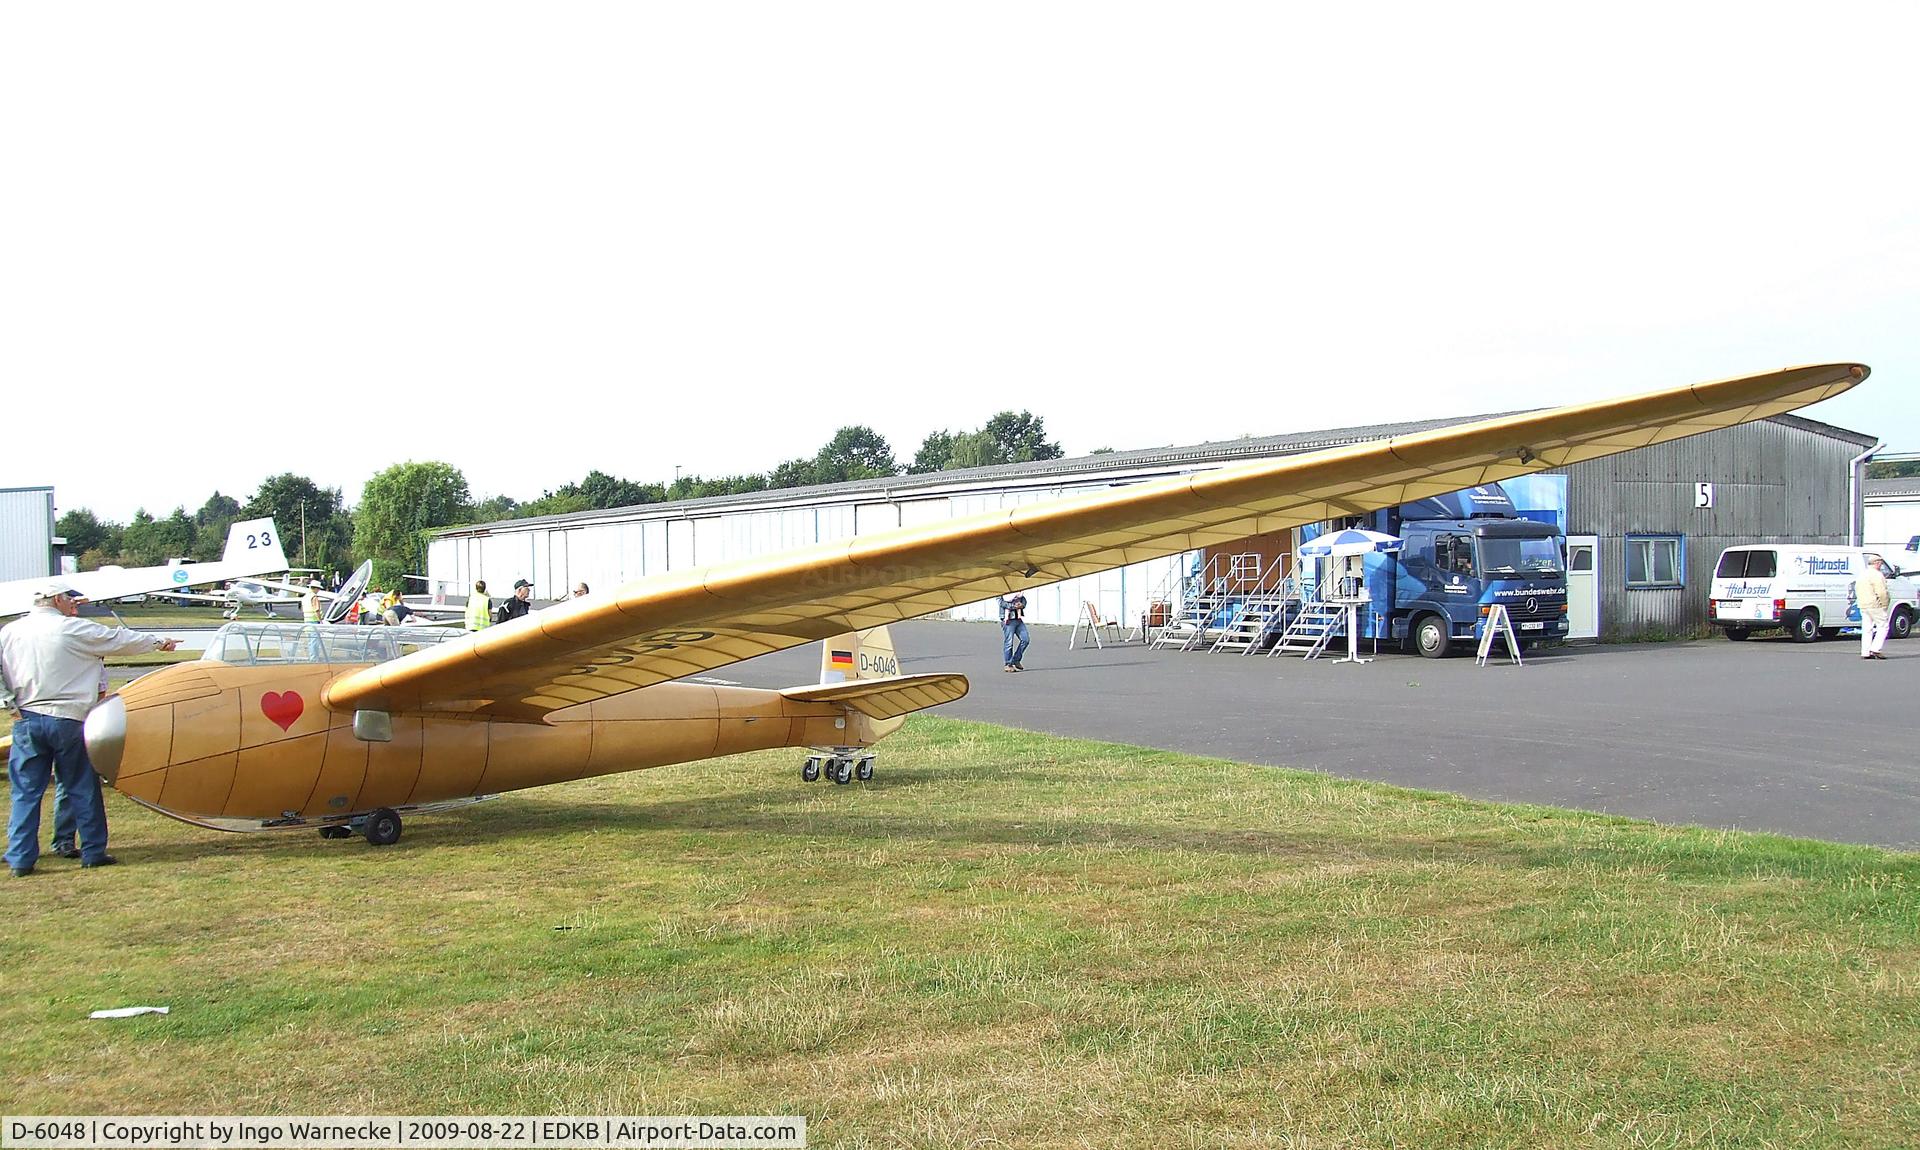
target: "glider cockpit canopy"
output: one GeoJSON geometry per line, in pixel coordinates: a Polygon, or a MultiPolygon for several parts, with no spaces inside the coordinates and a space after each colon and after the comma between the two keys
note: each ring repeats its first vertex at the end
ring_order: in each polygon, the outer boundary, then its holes
{"type": "Polygon", "coordinates": [[[234,666],[313,664],[365,665],[386,662],[461,636],[461,632],[436,627],[372,626],[260,621],[229,623],[215,632],[202,658],[234,666]]]}

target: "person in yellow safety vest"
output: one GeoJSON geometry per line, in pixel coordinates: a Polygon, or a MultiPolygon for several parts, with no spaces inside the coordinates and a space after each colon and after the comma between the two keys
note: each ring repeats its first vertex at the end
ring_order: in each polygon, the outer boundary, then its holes
{"type": "Polygon", "coordinates": [[[492,623],[490,598],[484,580],[475,581],[472,593],[468,598],[466,608],[466,630],[475,631],[488,627],[492,623]]]}
{"type": "Polygon", "coordinates": [[[301,603],[302,619],[308,623],[318,623],[322,618],[319,584],[317,580],[311,580],[302,597],[301,603]]]}

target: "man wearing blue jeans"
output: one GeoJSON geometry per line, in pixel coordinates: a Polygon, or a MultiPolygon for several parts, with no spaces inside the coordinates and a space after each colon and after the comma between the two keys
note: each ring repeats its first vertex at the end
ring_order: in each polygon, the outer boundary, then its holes
{"type": "Polygon", "coordinates": [[[108,866],[118,861],[106,852],[107,824],[100,782],[89,763],[84,744],[83,720],[97,698],[104,656],[174,649],[176,641],[120,627],[110,628],[76,617],[83,596],[64,580],[54,580],[35,593],[33,611],[0,631],[0,677],[8,710],[14,715],[8,768],[12,794],[5,859],[15,878],[31,875],[39,856],[40,808],[51,777],[57,775],[73,814],[82,849],[82,867],[108,866]]]}
{"type": "MultiPolygon", "coordinates": [[[[66,859],[81,859],[81,852],[77,845],[77,819],[73,804],[66,799],[64,786],[60,786],[56,774],[53,813],[53,839],[50,852],[66,859]]],[[[103,663],[98,679],[97,688],[97,699],[104,700],[109,692],[109,682],[106,669],[103,663]]]]}
{"type": "Polygon", "coordinates": [[[1028,603],[1023,594],[1017,593],[1010,597],[1002,597],[998,600],[1003,631],[1004,671],[1017,672],[1024,670],[1021,661],[1030,641],[1029,629],[1023,618],[1028,603]]]}

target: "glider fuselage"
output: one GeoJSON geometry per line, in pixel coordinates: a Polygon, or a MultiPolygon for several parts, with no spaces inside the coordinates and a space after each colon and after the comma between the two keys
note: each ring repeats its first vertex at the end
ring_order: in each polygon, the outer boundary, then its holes
{"type": "Polygon", "coordinates": [[[765,689],[671,682],[553,712],[543,721],[513,721],[457,714],[393,714],[390,741],[371,741],[355,736],[352,711],[330,711],[322,701],[325,684],[361,665],[234,666],[211,660],[167,666],[135,680],[98,708],[89,722],[89,744],[103,779],[131,798],[187,821],[229,829],[322,824],[379,808],[405,809],[577,779],[769,748],[868,746],[892,728],[835,704],[799,702],[765,689]],[[117,755],[96,735],[120,726],[117,755]]]}

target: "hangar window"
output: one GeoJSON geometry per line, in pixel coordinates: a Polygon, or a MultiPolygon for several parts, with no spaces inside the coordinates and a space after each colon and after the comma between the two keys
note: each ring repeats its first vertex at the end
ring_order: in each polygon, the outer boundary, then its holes
{"type": "Polygon", "coordinates": [[[1626,540],[1627,584],[1628,588],[1684,587],[1684,570],[1683,535],[1629,535],[1626,540]]]}

